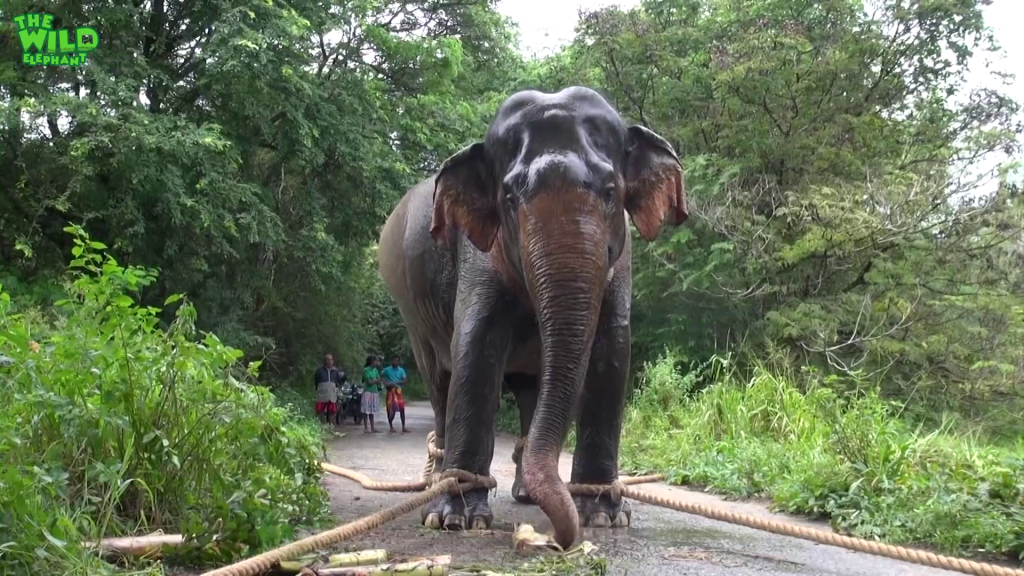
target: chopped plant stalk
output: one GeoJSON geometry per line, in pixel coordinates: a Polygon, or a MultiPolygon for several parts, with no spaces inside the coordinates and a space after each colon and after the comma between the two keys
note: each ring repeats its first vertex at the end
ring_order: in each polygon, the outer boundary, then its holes
{"type": "MultiPolygon", "coordinates": [[[[98,551],[104,556],[141,558],[145,557],[152,558],[161,557],[164,546],[179,547],[185,542],[182,534],[152,534],[144,536],[104,538],[98,543],[98,551]]],[[[97,547],[97,543],[87,542],[83,544],[87,548],[97,547]]]]}
{"type": "Polygon", "coordinates": [[[298,572],[304,567],[329,568],[364,566],[373,566],[388,561],[388,551],[381,549],[373,549],[354,552],[337,554],[327,557],[325,562],[323,556],[306,556],[295,560],[279,562],[280,571],[289,572],[298,572]]]}
{"type": "Polygon", "coordinates": [[[383,563],[388,560],[388,552],[384,549],[374,549],[355,552],[336,554],[329,557],[326,567],[329,568],[355,566],[369,566],[383,563]]]}
{"type": "Polygon", "coordinates": [[[281,561],[273,572],[286,573],[301,573],[303,569],[314,565],[323,558],[322,555],[312,554],[285,561],[281,561]]]}
{"type": "Polygon", "coordinates": [[[563,550],[554,540],[551,536],[536,532],[532,525],[528,524],[521,524],[516,530],[513,535],[513,543],[516,553],[520,555],[529,555],[541,551],[553,551],[562,552],[563,550]]]}
{"type": "Polygon", "coordinates": [[[589,555],[597,549],[597,546],[589,541],[582,541],[580,544],[565,553],[566,558],[575,558],[589,555]]]}
{"type": "Polygon", "coordinates": [[[444,555],[405,562],[386,564],[369,567],[357,566],[319,569],[316,573],[320,576],[449,576],[451,560],[451,555],[444,555]]]}

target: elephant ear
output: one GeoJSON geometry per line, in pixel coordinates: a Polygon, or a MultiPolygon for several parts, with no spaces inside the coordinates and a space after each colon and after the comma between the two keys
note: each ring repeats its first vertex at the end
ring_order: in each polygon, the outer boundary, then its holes
{"type": "Polygon", "coordinates": [[[673,227],[682,224],[689,216],[681,166],[678,156],[672,147],[664,138],[643,126],[635,125],[628,127],[625,172],[626,195],[624,204],[634,224],[643,238],[649,242],[656,238],[666,218],[673,227]]]}
{"type": "Polygon", "coordinates": [[[461,230],[476,247],[483,252],[489,251],[497,234],[500,222],[497,211],[494,186],[484,145],[478,142],[466,147],[450,157],[443,163],[435,179],[431,235],[435,240],[450,239],[449,228],[461,230]]]}

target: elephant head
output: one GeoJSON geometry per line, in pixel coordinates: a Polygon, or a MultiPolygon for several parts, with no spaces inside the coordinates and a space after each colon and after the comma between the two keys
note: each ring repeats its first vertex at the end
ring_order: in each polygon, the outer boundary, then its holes
{"type": "Polygon", "coordinates": [[[553,522],[557,542],[567,547],[577,539],[578,519],[574,504],[557,471],[558,457],[568,431],[571,411],[582,388],[601,304],[611,268],[623,253],[628,232],[624,211],[628,213],[642,238],[654,240],[666,219],[673,225],[680,225],[688,216],[681,164],[670,143],[640,125],[628,126],[602,96],[588,88],[572,87],[553,94],[530,91],[515,93],[501,105],[482,142],[473,143],[447,159],[436,176],[431,234],[436,239],[447,238],[449,228],[458,228],[480,252],[492,252],[511,279],[525,289],[537,316],[542,345],[540,395],[523,457],[524,477],[530,494],[553,522]]]}

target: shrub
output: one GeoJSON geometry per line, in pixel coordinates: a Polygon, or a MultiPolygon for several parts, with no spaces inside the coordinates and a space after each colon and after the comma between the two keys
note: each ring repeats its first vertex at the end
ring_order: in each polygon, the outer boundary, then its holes
{"type": "Polygon", "coordinates": [[[949,553],[968,554],[984,553],[1005,554],[1024,559],[1024,441],[1011,448],[985,445],[972,436],[954,433],[949,425],[927,434],[897,418],[898,407],[881,399],[877,392],[839,394],[812,377],[803,392],[788,379],[759,366],[747,380],[728,370],[728,362],[718,358],[682,377],[674,368],[674,357],[670,353],[645,368],[645,382],[627,412],[622,448],[622,465],[630,470],[667,472],[671,482],[703,485],[715,491],[738,496],[769,495],[779,510],[829,517],[833,527],[841,532],[903,544],[925,544],[949,553]],[[690,393],[698,382],[712,383],[696,395],[690,393]]]}
{"type": "Polygon", "coordinates": [[[39,314],[17,313],[10,297],[0,291],[0,353],[12,359],[0,374],[0,500],[0,565],[17,573],[101,574],[110,569],[79,544],[86,540],[158,530],[182,533],[199,545],[217,538],[217,560],[271,547],[291,538],[297,525],[322,520],[327,496],[320,486],[317,462],[324,452],[317,427],[277,404],[269,390],[251,383],[259,366],[239,367],[241,352],[225,345],[212,333],[196,337],[194,308],[176,295],[167,299],[166,306],[180,300],[174,322],[165,330],[159,327],[158,308],[138,306],[131,297],[153,281],[157,272],[134,266],[122,267],[78,227],[69,228],[75,243],[66,300],[58,302],[56,317],[44,322],[39,314]]]}

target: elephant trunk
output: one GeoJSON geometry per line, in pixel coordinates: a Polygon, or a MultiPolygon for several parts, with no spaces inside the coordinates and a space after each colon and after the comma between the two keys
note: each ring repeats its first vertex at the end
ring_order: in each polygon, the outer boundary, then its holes
{"type": "Polygon", "coordinates": [[[585,377],[608,270],[607,229],[600,201],[593,195],[581,191],[561,194],[541,194],[520,209],[520,237],[523,243],[523,266],[527,287],[536,310],[542,344],[542,360],[539,398],[522,459],[524,478],[530,494],[552,522],[557,542],[566,549],[575,542],[579,528],[578,515],[572,499],[558,473],[558,460],[568,431],[571,413],[577,400],[585,377]]]}

